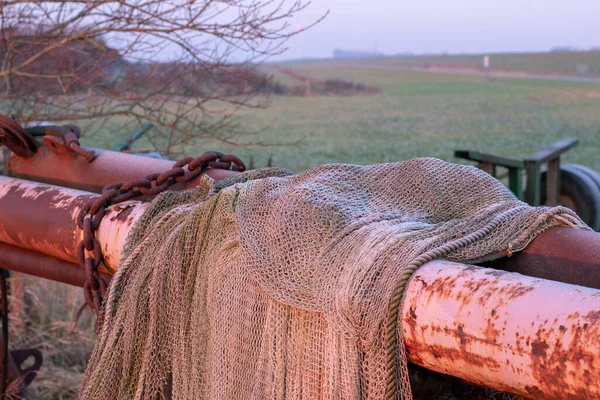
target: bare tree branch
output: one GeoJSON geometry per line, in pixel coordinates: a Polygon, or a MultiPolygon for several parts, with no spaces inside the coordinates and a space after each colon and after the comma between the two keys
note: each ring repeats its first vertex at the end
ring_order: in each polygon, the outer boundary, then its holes
{"type": "Polygon", "coordinates": [[[168,154],[197,139],[218,140],[235,145],[243,132],[233,116],[245,107],[259,107],[265,103],[264,88],[269,79],[255,68],[264,60],[283,51],[285,40],[299,32],[290,27],[294,17],[311,3],[301,0],[216,0],[14,1],[0,1],[0,112],[16,116],[22,124],[32,121],[81,121],[91,126],[106,127],[118,120],[122,124],[139,124],[150,121],[156,126],[148,140],[159,150],[168,154]]]}

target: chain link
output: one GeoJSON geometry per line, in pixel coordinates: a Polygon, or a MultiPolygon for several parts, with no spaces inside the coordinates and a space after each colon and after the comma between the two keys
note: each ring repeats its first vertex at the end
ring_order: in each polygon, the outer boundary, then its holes
{"type": "Polygon", "coordinates": [[[42,141],[48,148],[53,149],[64,147],[66,150],[71,152],[78,156],[83,157],[87,162],[91,162],[95,159],[96,155],[93,150],[84,150],[79,143],[79,139],[81,135],[81,131],[79,127],[75,125],[69,124],[70,125],[58,126],[44,126],[29,128],[25,130],[33,136],[43,136],[42,141]]]}
{"type": "Polygon", "coordinates": [[[104,187],[100,196],[90,201],[80,212],[77,219],[77,224],[83,233],[83,238],[78,247],[77,252],[79,265],[85,269],[86,279],[83,289],[86,302],[96,313],[99,318],[103,299],[108,284],[100,275],[99,268],[103,261],[101,246],[96,236],[98,228],[109,206],[133,199],[142,196],[153,196],[167,190],[172,186],[178,183],[186,183],[196,178],[208,168],[227,170],[231,169],[243,172],[246,168],[244,164],[238,157],[217,152],[207,152],[197,158],[187,157],[175,163],[171,169],[161,173],[150,174],[143,178],[125,182],[117,182],[104,187]]]}

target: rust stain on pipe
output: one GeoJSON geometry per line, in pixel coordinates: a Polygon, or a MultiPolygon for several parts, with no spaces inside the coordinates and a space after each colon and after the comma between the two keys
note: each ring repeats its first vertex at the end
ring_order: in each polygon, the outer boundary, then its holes
{"type": "Polygon", "coordinates": [[[107,270],[111,274],[115,272],[120,261],[122,251],[129,233],[134,224],[143,214],[147,206],[136,201],[129,201],[111,207],[103,219],[97,233],[97,237],[101,244],[104,259],[107,270]]]}
{"type": "Polygon", "coordinates": [[[600,300],[600,290],[543,280],[505,272],[435,260],[419,269],[409,284],[401,316],[408,354],[411,361],[426,368],[458,377],[475,384],[534,398],[589,399],[600,399],[600,300]]]}

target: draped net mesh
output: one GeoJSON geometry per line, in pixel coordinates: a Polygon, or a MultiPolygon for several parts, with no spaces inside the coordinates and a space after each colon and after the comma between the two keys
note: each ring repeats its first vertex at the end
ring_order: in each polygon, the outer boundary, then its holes
{"type": "Polygon", "coordinates": [[[474,167],[449,164],[438,159],[424,158],[395,163],[364,166],[338,164],[321,166],[296,176],[283,169],[254,170],[218,183],[205,176],[197,188],[182,192],[166,192],[153,201],[141,220],[133,227],[105,304],[104,319],[80,394],[81,399],[359,399],[412,398],[406,370],[407,361],[395,301],[413,271],[425,261],[438,257],[470,264],[498,258],[523,249],[540,231],[553,226],[587,227],[567,208],[531,207],[517,200],[501,183],[474,167]]]}

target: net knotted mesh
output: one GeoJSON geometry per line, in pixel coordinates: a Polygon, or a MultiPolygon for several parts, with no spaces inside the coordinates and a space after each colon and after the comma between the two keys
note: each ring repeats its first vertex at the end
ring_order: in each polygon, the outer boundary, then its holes
{"type": "Polygon", "coordinates": [[[407,362],[397,313],[403,286],[414,270],[429,259],[438,258],[469,263],[495,259],[523,249],[538,233],[554,225],[587,228],[572,211],[562,207],[531,207],[518,200],[500,182],[474,167],[450,164],[437,159],[423,158],[403,162],[365,166],[336,164],[321,166],[296,176],[282,169],[254,170],[218,183],[205,176],[197,188],[182,192],[166,192],[155,199],[141,219],[133,227],[104,307],[104,319],[80,394],[80,399],[359,399],[412,398],[405,367],[407,362]]]}

